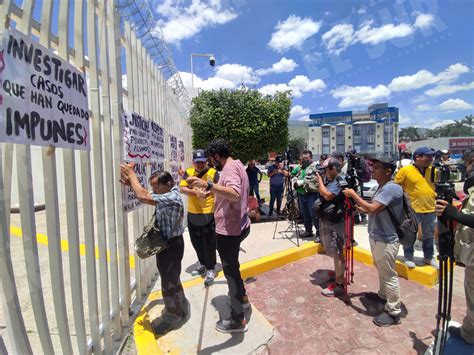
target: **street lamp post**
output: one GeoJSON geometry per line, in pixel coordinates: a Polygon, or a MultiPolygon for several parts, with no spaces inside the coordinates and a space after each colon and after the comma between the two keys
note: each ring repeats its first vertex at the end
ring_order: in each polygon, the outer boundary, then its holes
{"type": "Polygon", "coordinates": [[[191,85],[192,89],[194,87],[193,78],[193,56],[206,57],[208,57],[210,66],[214,67],[215,65],[215,58],[213,54],[198,54],[192,53],[190,57],[191,67],[191,85]]]}

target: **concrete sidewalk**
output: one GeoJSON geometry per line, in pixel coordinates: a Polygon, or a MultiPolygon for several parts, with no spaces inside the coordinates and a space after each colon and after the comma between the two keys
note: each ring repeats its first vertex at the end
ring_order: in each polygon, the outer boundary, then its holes
{"type": "MultiPolygon", "coordinates": [[[[135,339],[138,353],[166,352],[187,354],[196,353],[208,353],[209,348],[218,353],[249,353],[266,348],[271,342],[267,341],[276,323],[266,312],[266,305],[254,301],[260,299],[260,279],[264,280],[273,273],[286,276],[273,278],[266,295],[285,293],[285,306],[300,302],[301,290],[306,288],[311,282],[308,278],[315,266],[315,260],[326,257],[314,255],[323,249],[312,241],[300,240],[301,247],[297,247],[293,228],[288,229],[288,221],[253,224],[248,238],[242,243],[240,256],[241,270],[244,278],[253,275],[246,287],[251,290],[253,309],[250,330],[244,336],[245,340],[239,341],[229,335],[222,335],[215,330],[214,326],[220,314],[228,310],[227,288],[221,272],[216,280],[216,284],[206,289],[201,278],[193,278],[190,273],[196,267],[196,257],[186,231],[185,236],[186,243],[182,277],[186,295],[190,299],[193,316],[181,329],[170,333],[164,337],[155,340],[150,328],[145,332],[146,324],[157,317],[162,306],[149,307],[160,303],[159,280],[149,298],[148,312],[142,312],[135,325],[135,339]],[[309,265],[310,269],[297,273],[287,274],[285,265],[294,262],[309,265]]],[[[362,262],[371,264],[370,254],[366,225],[355,226],[355,238],[359,244],[356,250],[356,255],[362,262]]],[[[419,278],[436,276],[436,271],[430,266],[420,267],[410,271],[400,264],[396,266],[400,274],[413,279],[413,274],[417,274],[419,278]]],[[[455,296],[459,305],[458,309],[465,307],[462,282],[464,269],[456,267],[455,296]]],[[[415,289],[411,285],[416,285],[416,290],[425,290],[433,296],[427,306],[434,317],[436,304],[433,300],[438,291],[405,280],[408,289],[415,289]]],[[[375,268],[356,263],[356,269],[362,268],[369,279],[378,280],[375,268]]],[[[279,313],[283,319],[291,316],[275,306],[274,312],[279,313]]],[[[310,323],[317,320],[314,315],[303,313],[310,323]]],[[[301,335],[297,329],[284,329],[294,336],[301,335]]],[[[360,279],[356,276],[354,285],[368,289],[367,285],[359,285],[360,279]]],[[[423,252],[416,250],[414,255],[421,259],[423,252]]],[[[413,305],[419,301],[413,298],[413,305]]],[[[412,307],[411,301],[407,308],[412,307]]]]}

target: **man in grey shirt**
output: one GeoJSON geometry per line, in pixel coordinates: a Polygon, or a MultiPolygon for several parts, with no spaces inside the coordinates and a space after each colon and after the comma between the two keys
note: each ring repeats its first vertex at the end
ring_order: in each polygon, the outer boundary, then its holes
{"type": "Polygon", "coordinates": [[[403,210],[403,191],[401,186],[391,181],[393,173],[396,169],[396,161],[388,158],[373,159],[373,177],[378,183],[379,187],[373,197],[371,202],[365,201],[353,190],[347,189],[343,192],[346,196],[353,199],[357,205],[357,209],[369,215],[368,231],[373,259],[379,275],[379,287],[378,296],[385,304],[385,310],[372,320],[377,326],[390,326],[400,323],[401,304],[399,278],[395,268],[396,258],[400,244],[396,230],[389,213],[388,208],[396,220],[400,220],[403,210]]]}

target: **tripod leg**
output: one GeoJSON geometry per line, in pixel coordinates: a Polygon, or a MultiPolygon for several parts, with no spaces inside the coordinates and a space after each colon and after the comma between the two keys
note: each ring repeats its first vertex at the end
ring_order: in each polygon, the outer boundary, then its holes
{"type": "Polygon", "coordinates": [[[441,313],[442,309],[443,293],[443,281],[445,277],[444,273],[443,272],[443,261],[444,257],[440,256],[439,259],[440,264],[439,273],[439,279],[438,302],[438,308],[436,317],[437,323],[436,328],[435,339],[433,349],[433,353],[435,354],[439,353],[437,350],[438,347],[441,339],[439,338],[440,330],[440,323],[442,315],[441,313]]]}
{"type": "Polygon", "coordinates": [[[444,349],[446,342],[447,338],[447,334],[449,326],[449,323],[451,319],[451,313],[452,297],[454,269],[453,270],[454,265],[454,261],[452,257],[449,257],[449,266],[447,262],[447,268],[450,267],[447,271],[449,276],[448,283],[448,287],[446,290],[447,297],[447,301],[446,308],[447,306],[446,315],[446,323],[443,335],[442,342],[441,341],[442,346],[441,348],[444,353],[444,349]]]}

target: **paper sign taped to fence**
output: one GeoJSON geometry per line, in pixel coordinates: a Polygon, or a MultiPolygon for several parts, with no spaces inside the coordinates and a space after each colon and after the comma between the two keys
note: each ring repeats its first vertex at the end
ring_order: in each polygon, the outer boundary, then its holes
{"type": "Polygon", "coordinates": [[[183,141],[179,141],[178,144],[179,152],[179,160],[180,162],[184,162],[185,160],[185,154],[184,143],[183,141]]]}
{"type": "Polygon", "coordinates": [[[130,111],[122,113],[123,133],[124,160],[138,162],[145,161],[149,161],[150,157],[150,148],[149,139],[150,121],[144,118],[138,114],[130,111]]]}
{"type": "Polygon", "coordinates": [[[155,161],[164,162],[164,133],[163,128],[154,122],[151,122],[150,137],[150,160],[155,161]]]}
{"type": "MultiPolygon", "coordinates": [[[[142,206],[141,202],[137,198],[133,190],[127,185],[124,190],[124,201],[123,206],[124,212],[129,212],[134,210],[142,206]]],[[[146,173],[147,169],[146,169],[148,162],[139,162],[135,163],[134,170],[136,174],[141,185],[145,188],[147,188],[147,182],[148,178],[146,173]]]]}
{"type": "Polygon", "coordinates": [[[66,61],[30,38],[15,30],[5,30],[1,39],[0,52],[0,141],[22,144],[56,147],[83,150],[90,150],[89,112],[88,108],[87,91],[85,75],[66,61]]]}

